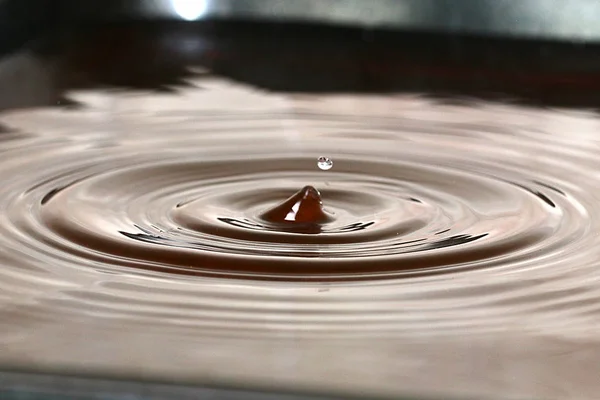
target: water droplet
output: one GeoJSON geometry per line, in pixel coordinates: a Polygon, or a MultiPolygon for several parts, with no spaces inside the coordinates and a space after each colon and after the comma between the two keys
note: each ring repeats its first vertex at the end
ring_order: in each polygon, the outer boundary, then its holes
{"type": "Polygon", "coordinates": [[[322,170],[327,170],[331,169],[333,165],[333,161],[329,158],[321,156],[321,157],[318,158],[318,164],[317,162],[318,167],[322,170]]]}

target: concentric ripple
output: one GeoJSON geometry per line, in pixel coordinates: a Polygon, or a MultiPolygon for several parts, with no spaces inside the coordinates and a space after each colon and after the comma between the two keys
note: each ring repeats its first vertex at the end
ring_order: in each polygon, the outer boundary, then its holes
{"type": "MultiPolygon", "coordinates": [[[[1,135],[0,238],[0,301],[19,310],[33,337],[52,321],[76,321],[89,318],[120,333],[150,330],[161,335],[266,339],[271,337],[342,338],[390,337],[445,333],[461,335],[500,331],[517,319],[521,329],[591,336],[594,313],[600,311],[599,263],[599,146],[595,136],[600,127],[597,115],[494,104],[450,105],[410,96],[281,96],[202,78],[203,90],[190,89],[175,96],[138,93],[82,92],[71,96],[86,107],[76,111],[47,109],[15,111],[3,115],[0,122],[12,131],[1,135]],[[287,221],[282,211],[302,200],[303,214],[287,221]],[[332,170],[319,170],[314,160],[324,153],[335,162],[332,170]]],[[[8,324],[2,336],[25,341],[18,323],[8,324]]],[[[110,365],[128,364],[115,353],[110,365]]],[[[60,347],[44,347],[53,358],[60,347]]]]}
{"type": "Polygon", "coordinates": [[[130,163],[80,178],[69,177],[76,182],[48,190],[38,211],[40,222],[52,232],[67,240],[83,256],[128,266],[134,263],[176,271],[223,275],[240,274],[295,278],[330,278],[357,275],[399,274],[498,265],[533,251],[551,251],[571,230],[562,226],[565,218],[577,218],[576,209],[562,196],[549,193],[539,185],[522,183],[448,167],[434,167],[420,164],[411,153],[399,154],[401,160],[378,161],[363,152],[337,152],[335,170],[323,175],[316,170],[308,157],[274,156],[282,151],[275,146],[271,152],[245,148],[244,160],[237,160],[235,153],[203,158],[187,155],[170,162],[157,156],[149,163],[134,159],[130,163]],[[273,225],[261,219],[261,213],[285,199],[308,182],[319,188],[331,220],[320,224],[318,233],[291,232],[283,226],[273,225]]]}
{"type": "Polygon", "coordinates": [[[600,390],[598,377],[600,310],[600,117],[595,113],[484,103],[443,104],[420,96],[300,95],[269,93],[234,83],[201,76],[174,94],[97,91],[68,93],[80,108],[14,110],[0,114],[0,367],[118,375],[144,379],[281,386],[364,393],[442,393],[441,398],[596,398],[600,390]],[[315,162],[320,155],[332,158],[333,168],[322,171],[315,162]]]}
{"type": "Polygon", "coordinates": [[[523,397],[549,397],[546,393],[598,393],[597,357],[586,350],[596,345],[600,306],[600,163],[599,120],[597,114],[494,104],[448,105],[415,96],[283,96],[202,77],[197,85],[176,95],[93,91],[70,94],[85,107],[77,110],[34,109],[4,113],[0,119],[7,132],[0,134],[0,346],[0,365],[62,366],[78,371],[83,365],[147,376],[201,379],[243,379],[264,384],[298,382],[329,388],[352,386],[364,391],[411,389],[428,392],[433,381],[443,392],[457,383],[490,396],[511,387],[523,397]],[[518,387],[511,362],[535,372],[535,385],[525,376],[518,387]],[[333,159],[333,168],[321,171],[315,161],[321,154],[333,159]],[[556,380],[571,373],[577,378],[556,380]]]}
{"type": "MultiPolygon", "coordinates": [[[[3,175],[10,176],[2,194],[12,226],[9,239],[24,252],[38,251],[85,265],[89,263],[192,275],[285,280],[336,280],[393,278],[511,266],[543,260],[545,264],[568,258],[590,227],[589,213],[578,197],[584,191],[570,183],[568,173],[579,165],[563,165],[576,149],[561,148],[556,138],[534,130],[480,125],[463,121],[443,106],[426,120],[388,115],[355,116],[346,110],[322,112],[312,103],[299,99],[291,116],[246,109],[242,113],[206,111],[194,117],[166,115],[154,118],[152,126],[113,127],[113,132],[91,138],[79,129],[64,130],[70,120],[94,118],[94,109],[74,115],[47,111],[39,116],[56,121],[59,132],[46,128],[34,138],[5,141],[3,175]],[[281,203],[308,184],[324,204],[322,220],[278,224],[263,218],[266,212],[281,203]],[[325,150],[335,161],[335,168],[324,172],[315,167],[314,158],[325,150]]],[[[131,111],[120,116],[126,119],[137,114],[131,111]]],[[[18,113],[11,116],[23,123],[18,113]]]]}

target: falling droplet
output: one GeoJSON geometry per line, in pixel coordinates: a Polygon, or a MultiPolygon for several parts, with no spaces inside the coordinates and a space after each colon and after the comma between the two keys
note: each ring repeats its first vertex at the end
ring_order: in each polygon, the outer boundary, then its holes
{"type": "Polygon", "coordinates": [[[317,162],[318,167],[322,170],[327,170],[331,169],[333,165],[333,161],[329,158],[321,156],[321,157],[318,158],[318,164],[317,162]]]}

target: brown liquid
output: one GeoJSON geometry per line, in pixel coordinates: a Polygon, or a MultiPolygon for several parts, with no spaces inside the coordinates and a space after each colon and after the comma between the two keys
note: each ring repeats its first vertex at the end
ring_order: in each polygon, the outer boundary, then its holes
{"type": "Polygon", "coordinates": [[[261,218],[269,222],[281,225],[288,224],[295,226],[306,224],[313,225],[318,225],[326,222],[331,219],[323,209],[323,204],[320,193],[314,188],[310,186],[306,186],[288,199],[260,215],[261,218]]]}
{"type": "Polygon", "coordinates": [[[600,285],[597,277],[599,253],[599,124],[597,114],[477,102],[449,103],[408,95],[293,95],[269,92],[227,80],[199,75],[173,93],[91,90],[64,94],[78,109],[37,108],[0,114],[0,207],[0,364],[81,371],[122,373],[146,379],[244,381],[267,385],[301,385],[365,393],[441,392],[441,397],[495,398],[507,392],[526,398],[592,398],[598,393],[596,352],[600,285]],[[318,170],[315,157],[325,154],[336,162],[330,171],[318,170]],[[310,188],[285,201],[307,185],[319,190],[322,205],[310,188]],[[293,222],[285,219],[298,203],[293,222]]]}
{"type": "MultiPolygon", "coordinates": [[[[569,185],[571,162],[579,171],[587,150],[555,133],[538,125],[543,111],[530,111],[531,116],[505,106],[447,106],[408,97],[324,97],[292,99],[263,93],[200,76],[197,84],[205,89],[183,89],[179,98],[95,92],[71,95],[88,107],[72,111],[26,111],[5,115],[2,124],[36,134],[5,142],[3,177],[10,177],[4,197],[14,224],[6,226],[8,236],[22,241],[12,246],[34,255],[36,251],[89,268],[106,267],[204,276],[283,280],[343,280],[396,278],[535,264],[537,259],[562,259],[584,237],[589,222],[584,193],[569,185]],[[85,136],[99,109],[91,104],[112,101],[121,110],[109,130],[97,125],[85,136]],[[336,161],[333,170],[319,171],[315,155],[326,152],[336,161]],[[510,122],[503,121],[503,112],[512,116],[510,122]],[[142,112],[153,116],[149,119],[139,118],[142,112]]],[[[554,113],[546,116],[588,126],[596,120],[554,113]]]]}
{"type": "MultiPolygon", "coordinates": [[[[290,38],[277,29],[257,38],[254,27],[243,33],[206,35],[167,29],[112,26],[75,35],[80,45],[58,63],[69,91],[60,91],[50,62],[24,54],[8,67],[0,61],[0,107],[39,106],[0,113],[0,367],[116,376],[166,381],[329,390],[372,397],[381,392],[400,399],[407,393],[429,398],[495,398],[594,399],[600,394],[598,345],[600,225],[598,114],[591,112],[529,107],[451,98],[431,99],[431,92],[479,93],[480,88],[564,104],[598,105],[598,64],[592,47],[573,44],[574,50],[549,58],[528,47],[520,49],[483,40],[478,51],[452,37],[437,46],[408,37],[382,42],[369,38],[353,46],[343,32],[336,43],[319,34],[290,38]],[[327,220],[308,222],[272,220],[263,216],[308,184],[319,190],[327,220]],[[386,91],[381,95],[306,94],[311,91],[386,91]],[[228,79],[188,73],[187,66],[199,64],[228,79]],[[331,171],[318,170],[315,159],[324,154],[336,163],[331,171]],[[107,85],[117,85],[118,91],[100,90],[107,85]],[[409,91],[428,95],[390,94],[409,91]]],[[[317,201],[301,204],[318,217],[317,201]]]]}

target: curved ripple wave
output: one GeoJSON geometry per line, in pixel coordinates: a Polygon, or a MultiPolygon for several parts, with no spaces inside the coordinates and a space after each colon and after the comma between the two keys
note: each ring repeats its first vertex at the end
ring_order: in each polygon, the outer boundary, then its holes
{"type": "Polygon", "coordinates": [[[594,232],[598,225],[596,142],[590,132],[599,126],[596,116],[496,105],[450,106],[415,97],[360,97],[282,98],[238,88],[236,108],[199,101],[215,95],[215,89],[190,93],[199,109],[185,110],[190,99],[143,103],[144,95],[77,93],[88,108],[77,112],[48,110],[14,112],[1,119],[21,132],[3,135],[0,198],[4,207],[0,232],[4,267],[0,275],[8,297],[13,292],[36,294],[60,291],[49,303],[68,314],[86,309],[111,318],[134,316],[131,323],[145,324],[164,314],[186,326],[232,334],[231,325],[245,327],[246,333],[302,330],[304,334],[355,336],[371,332],[419,331],[425,326],[457,332],[498,327],[512,314],[538,315],[529,323],[556,326],[566,312],[585,325],[586,315],[598,310],[596,280],[597,276],[598,240],[594,232]],[[313,232],[289,231],[260,218],[263,213],[307,185],[319,189],[328,218],[313,232]],[[117,121],[107,127],[99,96],[120,104],[117,121]],[[323,153],[335,160],[333,170],[320,171],[315,158],[323,153]]]}

